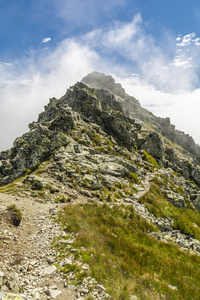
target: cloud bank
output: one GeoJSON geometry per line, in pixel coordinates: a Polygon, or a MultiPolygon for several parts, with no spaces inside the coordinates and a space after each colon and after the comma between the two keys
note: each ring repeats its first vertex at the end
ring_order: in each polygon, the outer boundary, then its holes
{"type": "MultiPolygon", "coordinates": [[[[54,48],[46,48],[29,52],[25,57],[18,61],[0,63],[0,125],[2,129],[0,133],[0,151],[11,147],[14,139],[28,130],[27,126],[32,120],[36,120],[38,115],[47,103],[49,98],[54,96],[58,98],[64,94],[69,86],[80,80],[88,73],[95,70],[113,75],[125,87],[126,91],[140,100],[141,104],[157,115],[164,117],[169,116],[178,129],[185,131],[194,137],[196,142],[200,143],[200,136],[199,132],[200,120],[197,114],[200,110],[199,72],[200,68],[199,38],[193,33],[183,36],[176,37],[167,35],[165,45],[157,45],[153,37],[146,33],[145,25],[140,14],[137,14],[129,23],[116,22],[106,28],[99,28],[73,38],[69,38],[64,40],[54,48]]],[[[48,42],[50,38],[45,38],[43,43],[48,42]]]]}

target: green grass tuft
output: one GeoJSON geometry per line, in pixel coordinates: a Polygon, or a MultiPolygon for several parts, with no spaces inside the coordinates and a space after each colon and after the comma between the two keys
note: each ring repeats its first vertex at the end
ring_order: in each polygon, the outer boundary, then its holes
{"type": "Polygon", "coordinates": [[[159,166],[157,162],[150,153],[149,153],[145,150],[143,148],[144,158],[147,162],[151,164],[157,169],[159,169],[159,166]]]}

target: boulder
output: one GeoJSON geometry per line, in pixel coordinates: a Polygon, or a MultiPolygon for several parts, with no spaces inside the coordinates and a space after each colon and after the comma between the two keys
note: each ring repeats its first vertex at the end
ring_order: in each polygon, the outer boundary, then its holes
{"type": "Polygon", "coordinates": [[[163,160],[164,154],[164,148],[162,140],[159,135],[155,132],[151,132],[147,137],[142,139],[139,143],[139,147],[140,149],[143,148],[152,155],[155,159],[159,160],[163,160]]]}
{"type": "Polygon", "coordinates": [[[46,187],[47,183],[47,181],[41,177],[34,175],[30,175],[26,177],[24,181],[24,183],[26,183],[31,184],[32,188],[32,189],[36,190],[40,190],[45,187],[46,187]]]}
{"type": "Polygon", "coordinates": [[[130,119],[121,113],[119,112],[115,112],[109,113],[105,111],[101,113],[100,117],[103,123],[102,128],[109,134],[114,135],[115,139],[119,141],[123,144],[129,147],[129,148],[135,145],[135,139],[134,141],[135,136],[131,131],[132,126],[134,123],[134,121],[130,119]]]}
{"type": "Polygon", "coordinates": [[[129,170],[121,165],[117,163],[111,162],[113,163],[104,162],[106,163],[101,163],[100,166],[100,170],[102,173],[103,174],[110,175],[118,177],[125,176],[129,174],[129,170]]]}

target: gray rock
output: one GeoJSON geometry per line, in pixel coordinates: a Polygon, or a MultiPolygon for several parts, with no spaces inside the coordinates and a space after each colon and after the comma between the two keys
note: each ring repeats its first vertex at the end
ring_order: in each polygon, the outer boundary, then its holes
{"type": "Polygon", "coordinates": [[[49,266],[45,268],[44,267],[43,274],[46,275],[50,275],[54,273],[57,269],[54,265],[50,266],[49,266]]]}
{"type": "Polygon", "coordinates": [[[163,143],[159,135],[155,132],[151,132],[144,140],[139,143],[139,147],[142,148],[143,148],[148,152],[155,158],[159,160],[163,160],[164,152],[164,148],[163,143]]]}
{"type": "Polygon", "coordinates": [[[56,289],[47,289],[45,292],[47,296],[49,296],[53,299],[55,299],[58,295],[62,293],[62,292],[56,289]]]}
{"type": "Polygon", "coordinates": [[[70,265],[72,265],[73,259],[73,257],[70,257],[63,259],[60,263],[61,266],[70,265]]]}
{"type": "Polygon", "coordinates": [[[167,285],[169,289],[170,288],[172,290],[177,290],[179,289],[175,286],[169,284],[167,285]]]}
{"type": "Polygon", "coordinates": [[[46,186],[47,185],[47,181],[45,180],[41,177],[34,175],[30,175],[26,177],[24,181],[24,183],[30,183],[33,189],[40,190],[46,186]]]}

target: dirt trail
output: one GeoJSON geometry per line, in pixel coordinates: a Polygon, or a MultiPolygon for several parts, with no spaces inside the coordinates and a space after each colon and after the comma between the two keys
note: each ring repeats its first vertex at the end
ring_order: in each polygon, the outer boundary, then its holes
{"type": "Polygon", "coordinates": [[[141,197],[146,193],[148,192],[151,184],[151,181],[154,176],[155,175],[149,174],[145,177],[145,178],[143,182],[143,184],[144,188],[139,189],[138,192],[134,195],[135,197],[135,199],[139,199],[141,197]]]}
{"type": "MultiPolygon", "coordinates": [[[[0,193],[0,212],[5,210],[7,206],[14,204],[20,209],[23,215],[23,218],[20,226],[16,227],[12,225],[6,220],[1,217],[0,224],[0,272],[10,279],[13,275],[13,272],[19,276],[13,280],[14,284],[20,283],[24,290],[23,293],[28,295],[32,295],[30,299],[39,299],[44,300],[53,298],[47,295],[52,292],[52,295],[61,292],[56,298],[58,300],[70,300],[75,299],[76,293],[72,290],[65,288],[62,278],[51,266],[55,262],[55,254],[50,247],[53,237],[60,234],[60,230],[53,221],[49,218],[52,213],[56,212],[59,207],[57,204],[49,202],[45,203],[41,203],[35,199],[28,197],[19,197],[0,193]],[[44,294],[45,289],[47,294],[44,294]]],[[[19,292],[17,287],[15,292],[19,292]]]]}

